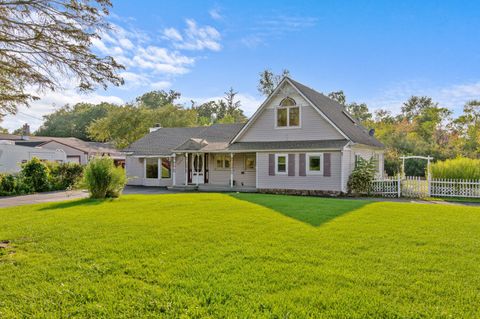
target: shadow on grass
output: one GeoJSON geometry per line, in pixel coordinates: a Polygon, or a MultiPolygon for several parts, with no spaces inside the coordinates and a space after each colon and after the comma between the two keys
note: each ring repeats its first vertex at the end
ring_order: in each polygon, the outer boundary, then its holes
{"type": "Polygon", "coordinates": [[[86,199],[75,200],[63,202],[56,203],[40,208],[39,211],[52,210],[59,209],[63,209],[80,206],[92,206],[101,204],[105,202],[109,202],[113,199],[96,199],[84,198],[86,199]]]}
{"type": "Polygon", "coordinates": [[[366,200],[355,200],[327,198],[301,196],[281,195],[259,194],[236,193],[231,195],[232,197],[266,207],[286,216],[314,226],[319,226],[335,218],[360,208],[373,202],[366,200]]]}

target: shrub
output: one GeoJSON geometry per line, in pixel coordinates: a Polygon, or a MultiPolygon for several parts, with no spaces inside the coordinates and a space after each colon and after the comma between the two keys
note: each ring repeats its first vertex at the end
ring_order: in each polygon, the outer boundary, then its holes
{"type": "Polygon", "coordinates": [[[83,183],[90,193],[91,198],[111,198],[118,197],[123,189],[127,181],[125,173],[123,169],[115,166],[113,160],[107,157],[99,157],[91,160],[88,164],[85,169],[83,183]]]}
{"type": "Polygon", "coordinates": [[[20,175],[8,174],[0,175],[0,196],[17,195],[28,194],[34,191],[31,185],[27,184],[24,177],[20,175]]]}
{"type": "Polygon", "coordinates": [[[50,162],[47,165],[50,171],[50,185],[51,189],[58,190],[63,190],[75,188],[81,180],[83,175],[83,168],[80,164],[74,163],[61,163],[61,164],[50,162]]]}
{"type": "Polygon", "coordinates": [[[370,186],[375,176],[376,167],[376,163],[374,158],[369,159],[371,160],[366,160],[360,157],[356,165],[356,166],[349,177],[348,184],[347,182],[348,193],[356,195],[367,193],[368,194],[370,190],[370,186]]]}
{"type": "Polygon", "coordinates": [[[475,179],[480,179],[480,159],[473,159],[458,157],[459,158],[442,161],[439,161],[431,165],[431,172],[432,178],[457,179],[468,179],[470,180],[475,179]]]}
{"type": "Polygon", "coordinates": [[[46,191],[50,189],[49,180],[49,171],[47,165],[42,162],[37,158],[34,157],[29,161],[22,165],[21,176],[24,180],[27,185],[29,185],[34,192],[39,192],[46,191]]]}

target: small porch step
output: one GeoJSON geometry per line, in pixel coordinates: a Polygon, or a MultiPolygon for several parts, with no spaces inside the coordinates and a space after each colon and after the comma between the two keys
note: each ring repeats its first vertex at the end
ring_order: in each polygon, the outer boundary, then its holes
{"type": "Polygon", "coordinates": [[[198,186],[196,185],[180,185],[176,186],[170,186],[166,188],[170,190],[185,191],[196,191],[198,190],[198,186]]]}
{"type": "Polygon", "coordinates": [[[234,186],[233,188],[229,186],[203,184],[198,186],[198,191],[209,192],[240,192],[253,193],[258,191],[255,187],[241,186],[234,186]]]}

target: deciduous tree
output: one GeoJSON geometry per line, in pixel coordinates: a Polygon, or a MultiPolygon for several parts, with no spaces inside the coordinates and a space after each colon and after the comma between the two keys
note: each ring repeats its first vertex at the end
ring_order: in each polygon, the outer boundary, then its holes
{"type": "Polygon", "coordinates": [[[108,84],[121,85],[123,81],[116,71],[123,67],[110,56],[102,57],[92,52],[92,41],[100,38],[100,34],[110,28],[105,18],[108,14],[111,6],[110,0],[5,0],[0,2],[0,113],[15,113],[18,105],[27,105],[33,100],[38,99],[38,93],[47,90],[55,90],[61,88],[65,79],[76,79],[80,91],[90,91],[99,86],[106,88],[108,84]]]}

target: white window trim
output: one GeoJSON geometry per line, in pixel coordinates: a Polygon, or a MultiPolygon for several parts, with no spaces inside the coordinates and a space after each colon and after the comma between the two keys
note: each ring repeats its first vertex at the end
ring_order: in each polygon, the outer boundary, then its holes
{"type": "Polygon", "coordinates": [[[283,154],[284,153],[280,154],[275,154],[275,174],[278,175],[287,175],[288,173],[288,154],[283,154]],[[285,157],[285,172],[278,171],[278,158],[281,157],[285,157]]]}
{"type": "Polygon", "coordinates": [[[145,157],[144,160],[144,178],[150,180],[158,180],[163,179],[167,180],[172,179],[172,167],[170,167],[170,177],[168,178],[162,178],[162,159],[165,158],[169,160],[171,166],[172,160],[170,157],[145,157]],[[147,159],[151,159],[153,158],[157,158],[157,178],[153,178],[147,177],[147,159]]]}
{"type": "Polygon", "coordinates": [[[307,175],[323,175],[324,171],[324,153],[307,153],[306,156],[306,171],[307,175]],[[310,157],[314,157],[312,156],[316,156],[320,157],[320,171],[314,171],[310,170],[310,157]]]}
{"type": "Polygon", "coordinates": [[[225,167],[225,161],[227,158],[230,162],[230,166],[232,165],[230,155],[228,154],[215,154],[214,157],[214,170],[223,171],[230,171],[231,168],[229,167],[225,167]],[[222,167],[218,167],[217,164],[217,157],[222,157],[222,167]]]}
{"type": "Polygon", "coordinates": [[[147,177],[147,159],[153,159],[151,158],[144,158],[144,173],[145,179],[152,180],[156,180],[161,179],[161,169],[160,171],[161,159],[159,158],[157,158],[157,178],[147,177]]]}
{"type": "Polygon", "coordinates": [[[302,115],[301,117],[302,111],[302,107],[299,105],[284,107],[279,105],[274,108],[275,110],[274,114],[275,116],[274,120],[275,122],[275,126],[274,124],[275,129],[296,129],[301,128],[302,124],[302,115]],[[298,108],[299,110],[299,125],[297,126],[290,126],[289,123],[290,118],[290,114],[289,109],[291,108],[298,108]],[[285,126],[278,126],[278,120],[277,115],[278,109],[286,109],[287,111],[287,125],[285,126]]]}
{"type": "Polygon", "coordinates": [[[244,170],[247,171],[256,171],[256,155],[257,154],[253,153],[249,155],[246,154],[244,157],[244,170]],[[254,160],[254,168],[248,168],[246,164],[247,160],[247,157],[252,157],[254,160]]]}
{"type": "Polygon", "coordinates": [[[172,167],[172,158],[166,157],[161,157],[163,158],[159,158],[159,179],[163,179],[167,180],[172,179],[173,168],[172,167]],[[170,163],[170,177],[162,177],[162,169],[163,171],[162,161],[163,159],[167,159],[170,163]]]}

